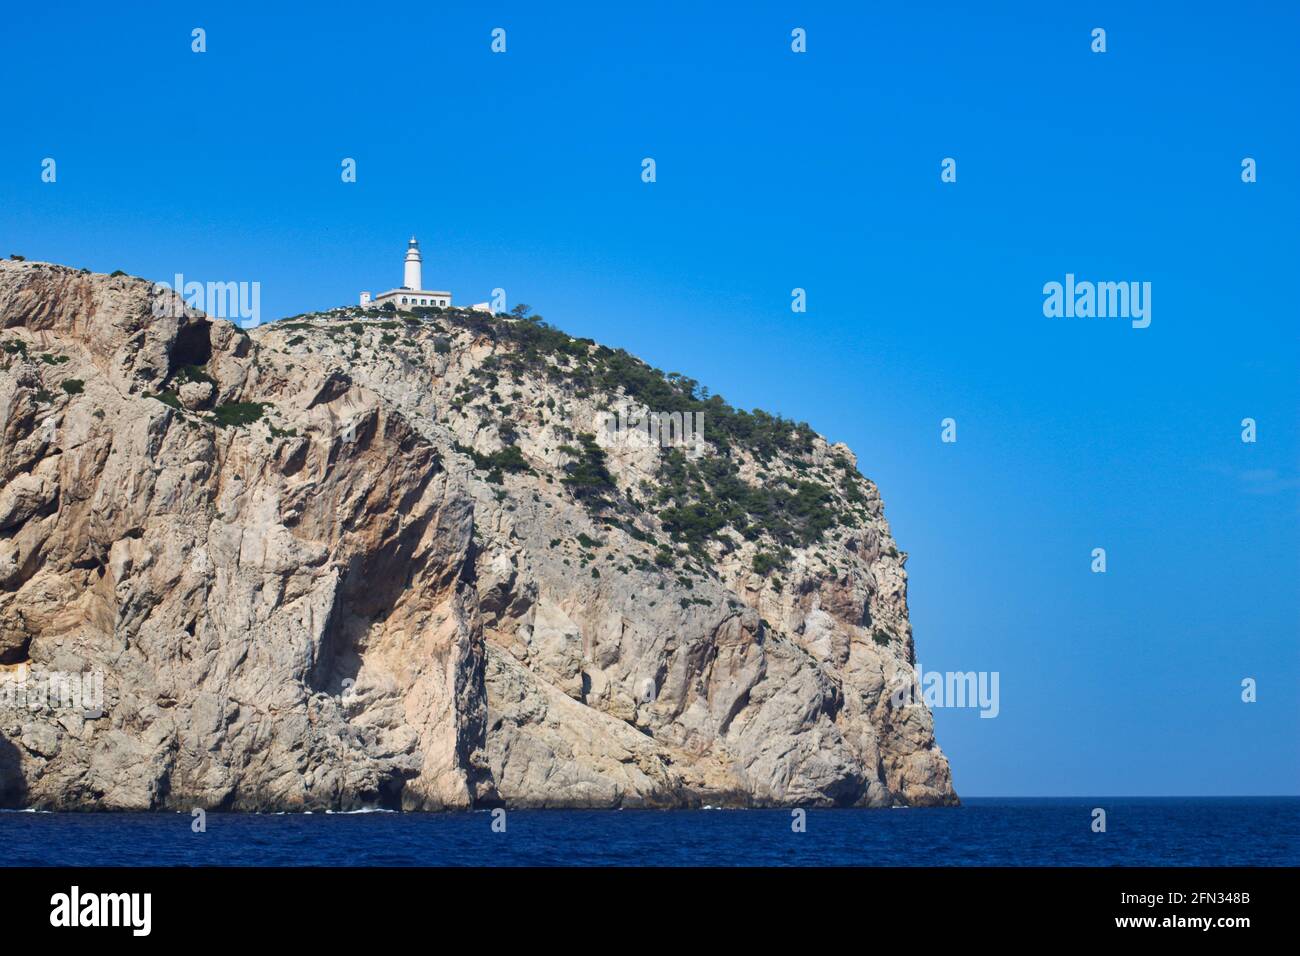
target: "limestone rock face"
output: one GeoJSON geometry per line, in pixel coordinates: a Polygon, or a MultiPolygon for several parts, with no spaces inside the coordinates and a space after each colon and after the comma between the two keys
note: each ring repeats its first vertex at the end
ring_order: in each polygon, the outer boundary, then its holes
{"type": "Polygon", "coordinates": [[[69,809],[222,808],[248,810],[399,808],[953,804],[957,800],[925,706],[892,699],[915,666],[903,568],[873,483],[858,475],[852,452],[808,432],[795,451],[711,439],[707,411],[698,462],[727,462],[738,488],[814,487],[838,520],[814,527],[816,507],[779,534],[751,515],[702,535],[663,500],[696,463],[653,443],[600,430],[601,412],[636,396],[609,376],[611,349],[554,334],[539,347],[524,320],[449,311],[416,318],[344,311],[244,330],[186,308],[159,315],[149,282],[38,263],[0,262],[0,805],[69,809]],[[32,702],[33,689],[49,674],[82,675],[99,700],[32,702]]]}

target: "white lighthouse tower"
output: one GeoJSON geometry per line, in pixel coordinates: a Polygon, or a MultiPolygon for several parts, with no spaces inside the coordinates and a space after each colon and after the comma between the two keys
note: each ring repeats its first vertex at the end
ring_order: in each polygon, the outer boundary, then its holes
{"type": "Polygon", "coordinates": [[[422,258],[416,236],[411,236],[405,258],[403,287],[412,290],[422,290],[422,258]]]}
{"type": "Polygon", "coordinates": [[[417,238],[413,235],[409,241],[404,261],[404,275],[402,287],[381,293],[372,298],[368,292],[362,292],[360,303],[362,307],[383,307],[390,303],[398,311],[409,311],[418,307],[429,307],[448,308],[452,306],[450,290],[426,290],[422,288],[422,256],[417,238]]]}

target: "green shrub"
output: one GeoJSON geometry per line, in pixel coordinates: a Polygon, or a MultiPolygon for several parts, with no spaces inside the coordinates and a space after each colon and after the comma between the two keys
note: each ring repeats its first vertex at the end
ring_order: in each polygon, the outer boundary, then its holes
{"type": "MultiPolygon", "coordinates": [[[[551,326],[524,306],[514,309],[511,322],[457,309],[446,310],[443,321],[502,345],[479,379],[495,390],[495,373],[544,375],[547,379],[570,389],[575,397],[594,394],[616,395],[660,412],[702,413],[706,438],[719,453],[703,461],[686,462],[679,449],[661,459],[658,478],[669,494],[658,497],[656,510],[670,523],[673,536],[702,558],[708,544],[726,541],[729,529],[751,541],[769,533],[782,547],[803,546],[816,542],[833,526],[853,520],[840,496],[857,505],[866,501],[861,478],[845,457],[835,456],[829,464],[839,471],[833,486],[814,480],[810,458],[815,434],[809,426],[758,410],[736,409],[685,375],[660,371],[625,352],[571,336],[551,326]],[[740,478],[740,450],[765,465],[778,457],[802,475],[781,488],[751,484],[740,478]]],[[[584,450],[567,445],[563,450],[580,461],[569,467],[566,482],[592,507],[610,503],[607,497],[618,489],[600,477],[598,463],[584,450]]]]}
{"type": "Polygon", "coordinates": [[[661,521],[676,540],[688,544],[694,553],[703,556],[703,546],[730,526],[748,540],[755,540],[760,529],[784,546],[806,546],[820,539],[823,533],[839,521],[833,489],[813,481],[785,479],[786,488],[774,485],[752,485],[740,478],[736,461],[728,454],[719,454],[695,461],[688,460],[680,449],[674,448],[661,461],[659,472],[661,484],[656,496],[657,503],[669,506],[660,512],[661,521]]]}
{"type": "Polygon", "coordinates": [[[455,450],[472,458],[477,469],[489,471],[488,480],[494,483],[501,483],[501,475],[503,471],[512,473],[533,471],[516,445],[509,445],[498,451],[487,455],[481,454],[466,446],[454,443],[455,450]]]}
{"type": "Polygon", "coordinates": [[[229,403],[217,406],[212,413],[212,420],[218,427],[243,426],[260,420],[263,416],[267,403],[250,402],[252,403],[229,403]]]}
{"type": "Polygon", "coordinates": [[[176,369],[172,376],[172,381],[177,384],[194,383],[207,383],[216,386],[216,380],[210,376],[202,366],[187,364],[176,369]]]}
{"type": "Polygon", "coordinates": [[[578,436],[581,446],[579,460],[564,465],[565,477],[561,480],[577,498],[592,508],[606,507],[609,503],[606,495],[617,490],[614,481],[606,466],[605,452],[597,445],[594,434],[583,434],[578,436]]]}
{"type": "Polygon", "coordinates": [[[84,390],[84,381],[77,379],[69,379],[62,382],[62,387],[65,392],[70,395],[74,395],[81,394],[84,390]]]}

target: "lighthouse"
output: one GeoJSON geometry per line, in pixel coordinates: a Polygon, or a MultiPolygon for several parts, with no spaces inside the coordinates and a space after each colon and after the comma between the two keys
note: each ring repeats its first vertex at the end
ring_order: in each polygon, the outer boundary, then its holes
{"type": "Polygon", "coordinates": [[[412,290],[422,290],[421,272],[422,268],[422,258],[416,237],[412,236],[408,244],[408,248],[405,256],[404,277],[403,287],[412,290]]]}
{"type": "Polygon", "coordinates": [[[417,238],[413,235],[409,240],[404,261],[403,285],[399,288],[389,290],[373,297],[367,292],[361,293],[360,305],[364,308],[392,306],[399,311],[409,311],[418,307],[451,308],[451,291],[441,290],[427,290],[422,288],[422,256],[417,238]]]}

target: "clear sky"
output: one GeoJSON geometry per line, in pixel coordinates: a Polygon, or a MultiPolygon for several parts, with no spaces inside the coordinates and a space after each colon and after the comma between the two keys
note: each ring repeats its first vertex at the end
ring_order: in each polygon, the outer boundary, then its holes
{"type": "Polygon", "coordinates": [[[290,12],[273,3],[9,4],[0,36],[0,253],[150,277],[261,282],[264,319],[339,305],[400,284],[403,244],[413,232],[423,241],[425,283],[475,303],[499,286],[555,324],[694,377],[736,405],[780,411],[854,447],[910,560],[912,624],[924,669],[1000,672],[1000,716],[942,709],[936,727],[961,795],[1300,794],[1300,410],[1296,255],[1300,205],[1300,15],[1291,3],[846,3],[642,4],[316,3],[290,12]],[[1152,322],[1044,317],[1042,286],[1065,278],[1152,283],[1152,322]],[[1092,548],[1107,549],[1107,573],[1090,572],[1092,548]],[[1241,182],[1242,158],[1258,161],[1258,183],[1241,182]],[[192,28],[207,29],[207,53],[191,53],[192,28]],[[1258,420],[1258,442],[1241,442],[1242,418],[1258,420]],[[957,160],[957,183],[939,181],[944,157],[957,160]],[[957,420],[957,443],[939,441],[944,417],[957,420]],[[807,53],[790,51],[793,28],[807,29],[807,53]],[[793,288],[807,289],[807,313],[790,311],[793,288]],[[641,182],[642,158],[656,159],[657,183],[641,182]],[[1245,677],[1258,681],[1258,702],[1240,701],[1245,677]],[[1093,27],[1107,30],[1105,54],[1091,53],[1093,27]],[[57,160],[57,183],[41,182],[43,158],[57,160]],[[356,159],[358,182],[341,182],[343,158],[356,159]],[[490,52],[495,27],[506,29],[506,54],[490,52]]]}

